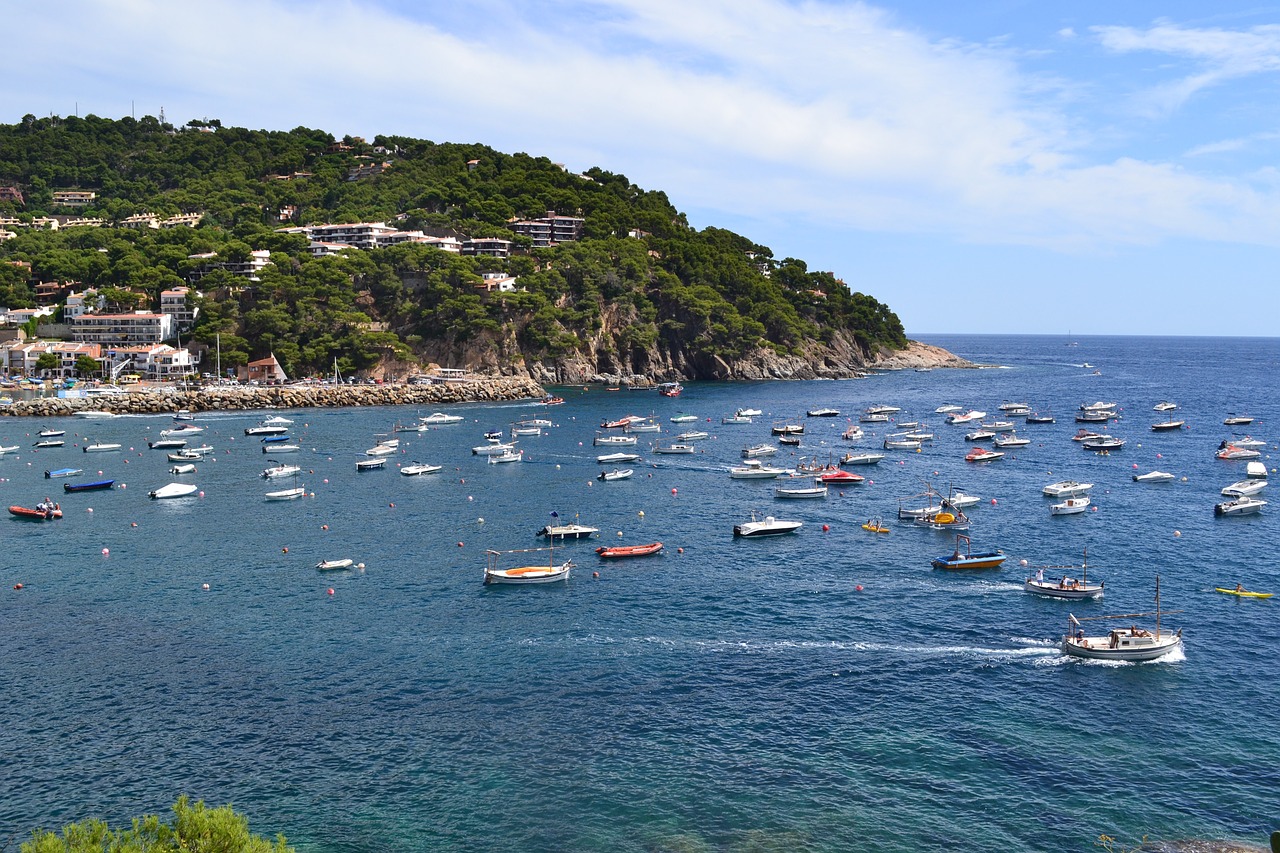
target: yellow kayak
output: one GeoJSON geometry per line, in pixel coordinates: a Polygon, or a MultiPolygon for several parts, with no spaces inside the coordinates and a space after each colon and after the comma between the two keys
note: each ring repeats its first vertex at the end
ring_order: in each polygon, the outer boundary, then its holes
{"type": "Polygon", "coordinates": [[[1216,592],[1243,597],[1266,598],[1272,597],[1273,593],[1248,591],[1225,588],[1215,588],[1216,592]]]}
{"type": "Polygon", "coordinates": [[[869,522],[860,526],[867,531],[877,533],[890,533],[890,528],[877,522],[869,522]]]}

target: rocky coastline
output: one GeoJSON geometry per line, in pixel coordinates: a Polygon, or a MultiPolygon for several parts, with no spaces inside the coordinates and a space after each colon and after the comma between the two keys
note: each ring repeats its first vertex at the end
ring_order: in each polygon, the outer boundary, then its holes
{"type": "Polygon", "coordinates": [[[86,411],[102,411],[114,414],[155,414],[172,413],[185,409],[191,412],[280,409],[319,407],[396,406],[430,406],[468,402],[538,400],[547,395],[542,386],[527,377],[478,378],[472,381],[418,385],[394,384],[342,386],[304,385],[256,387],[234,386],[212,386],[194,390],[160,388],[74,398],[45,397],[16,401],[0,410],[6,416],[50,417],[67,416],[86,411]]]}

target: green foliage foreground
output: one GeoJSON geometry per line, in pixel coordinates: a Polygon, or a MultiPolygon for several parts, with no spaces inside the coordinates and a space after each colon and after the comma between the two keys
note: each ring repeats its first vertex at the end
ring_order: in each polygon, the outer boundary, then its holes
{"type": "Polygon", "coordinates": [[[134,819],[129,829],[113,829],[104,821],[91,819],[64,827],[61,834],[47,831],[37,831],[31,840],[21,845],[21,853],[167,853],[172,850],[192,853],[289,853],[293,850],[281,835],[273,842],[250,833],[247,818],[238,814],[229,806],[207,808],[201,800],[192,804],[184,794],[172,807],[174,821],[165,824],[157,814],[134,819]]]}

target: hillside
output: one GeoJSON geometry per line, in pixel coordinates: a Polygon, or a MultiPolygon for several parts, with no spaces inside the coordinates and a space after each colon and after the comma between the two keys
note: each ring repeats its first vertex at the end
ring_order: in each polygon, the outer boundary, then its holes
{"type": "Polygon", "coordinates": [[[35,305],[35,283],[55,281],[100,289],[115,309],[158,308],[161,291],[198,281],[200,315],[182,342],[219,343],[224,368],[273,352],[291,376],[329,373],[336,359],[343,373],[400,375],[427,363],[576,383],[597,375],[649,377],[654,380],[848,376],[876,355],[908,346],[900,320],[885,304],[794,258],[775,259],[770,249],[724,229],[693,229],[662,192],[646,190],[598,167],[576,175],[545,158],[499,152],[482,145],[379,136],[370,142],[304,128],[283,132],[221,127],[216,121],[173,127],[154,119],[26,118],[0,129],[0,229],[11,236],[0,242],[0,260],[28,263],[0,265],[0,305],[11,308],[35,305]],[[326,250],[305,234],[282,231],[313,224],[377,222],[417,236],[386,248],[326,250]],[[575,238],[549,244],[535,231],[553,213],[576,229],[575,238]],[[510,251],[506,257],[444,251],[441,246],[482,251],[490,237],[510,251]],[[241,274],[264,249],[252,279],[241,274]],[[51,231],[46,220],[56,216],[63,227],[51,231]]]}

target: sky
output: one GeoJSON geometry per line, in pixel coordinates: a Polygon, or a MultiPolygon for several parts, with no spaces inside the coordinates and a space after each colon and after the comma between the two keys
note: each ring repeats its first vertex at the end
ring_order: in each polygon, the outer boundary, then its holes
{"type": "Polygon", "coordinates": [[[8,34],[0,123],[33,115],[164,116],[177,125],[198,117],[256,129],[320,128],[339,136],[403,135],[545,156],[575,172],[597,166],[666,195],[694,226],[728,228],[890,305],[910,333],[1142,334],[1275,336],[1280,311],[1280,4],[1170,0],[906,0],[880,3],[771,0],[266,0],[59,0],[47,3],[3,3],[8,34]]]}

